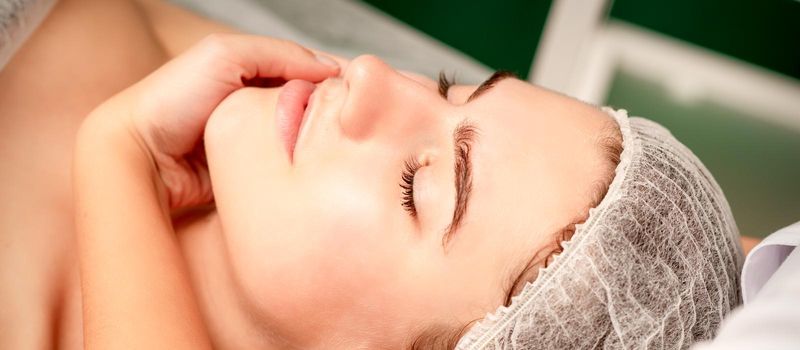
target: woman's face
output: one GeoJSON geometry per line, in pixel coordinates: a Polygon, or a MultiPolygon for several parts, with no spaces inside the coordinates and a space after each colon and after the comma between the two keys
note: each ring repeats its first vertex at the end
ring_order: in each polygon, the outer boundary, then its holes
{"type": "Polygon", "coordinates": [[[554,233],[585,212],[595,182],[606,172],[596,138],[610,120],[593,107],[513,78],[497,80],[491,89],[453,85],[447,97],[441,97],[433,80],[394,70],[374,56],[360,56],[345,66],[341,77],[322,81],[314,91],[292,158],[288,155],[274,116],[280,89],[246,88],[229,96],[212,115],[206,130],[206,146],[216,202],[225,235],[232,270],[244,300],[255,316],[279,335],[305,348],[332,342],[395,347],[408,341],[410,336],[433,326],[456,327],[482,317],[504,303],[512,284],[533,257],[553,250],[554,233]],[[408,165],[419,164],[411,185],[402,179],[408,165]]]}

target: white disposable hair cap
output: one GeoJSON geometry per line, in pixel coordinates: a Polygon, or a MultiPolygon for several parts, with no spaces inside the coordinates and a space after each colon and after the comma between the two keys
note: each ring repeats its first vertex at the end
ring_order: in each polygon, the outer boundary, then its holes
{"type": "Polygon", "coordinates": [[[628,118],[626,111],[602,108],[617,121],[622,135],[623,151],[607,194],[597,207],[590,209],[587,220],[578,226],[570,241],[563,243],[564,249],[548,267],[541,269],[536,280],[527,284],[521,293],[513,298],[509,307],[502,306],[474,325],[459,341],[457,349],[582,349],[586,348],[667,349],[683,349],[695,342],[713,337],[723,317],[740,303],[739,277],[743,259],[737,228],[723,193],[708,171],[692,152],[679,142],[662,126],[642,118],[628,118]]]}

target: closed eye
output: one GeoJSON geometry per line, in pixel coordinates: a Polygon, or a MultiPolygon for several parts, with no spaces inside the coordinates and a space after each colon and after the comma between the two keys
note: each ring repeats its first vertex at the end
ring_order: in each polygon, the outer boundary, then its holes
{"type": "Polygon", "coordinates": [[[417,217],[417,209],[414,200],[414,179],[417,171],[422,166],[417,159],[418,158],[412,156],[410,159],[405,162],[404,169],[402,173],[400,186],[402,190],[402,207],[413,217],[417,217]]]}

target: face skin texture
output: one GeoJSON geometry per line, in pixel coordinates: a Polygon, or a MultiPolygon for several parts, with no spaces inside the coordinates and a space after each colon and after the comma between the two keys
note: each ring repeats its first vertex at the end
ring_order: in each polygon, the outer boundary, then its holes
{"type": "Polygon", "coordinates": [[[605,165],[598,138],[611,120],[596,108],[513,78],[505,79],[467,103],[477,86],[452,86],[447,100],[440,96],[434,80],[396,71],[374,56],[359,56],[344,67],[340,77],[321,82],[312,96],[310,111],[290,162],[273,119],[279,89],[246,88],[229,96],[212,115],[206,130],[205,141],[217,208],[223,229],[229,264],[242,301],[258,321],[299,348],[323,348],[327,346],[396,348],[413,340],[408,338],[432,326],[459,327],[484,316],[504,303],[510,286],[535,254],[553,249],[554,233],[586,213],[596,182],[610,171],[605,165]],[[466,124],[474,126],[475,136],[470,145],[472,188],[462,222],[443,246],[443,239],[456,207],[454,129],[466,124]],[[402,173],[411,157],[422,165],[414,177],[413,188],[417,216],[412,216],[403,206],[402,173]]]}

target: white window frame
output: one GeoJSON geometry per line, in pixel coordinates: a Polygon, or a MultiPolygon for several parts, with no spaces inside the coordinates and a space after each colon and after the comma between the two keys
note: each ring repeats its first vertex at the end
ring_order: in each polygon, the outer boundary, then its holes
{"type": "Polygon", "coordinates": [[[715,102],[800,132],[800,81],[701,47],[624,22],[608,18],[611,0],[554,0],[548,18],[531,70],[530,82],[576,97],[589,103],[600,104],[605,102],[615,75],[620,70],[664,85],[674,98],[688,104],[701,99],[715,102]]]}

